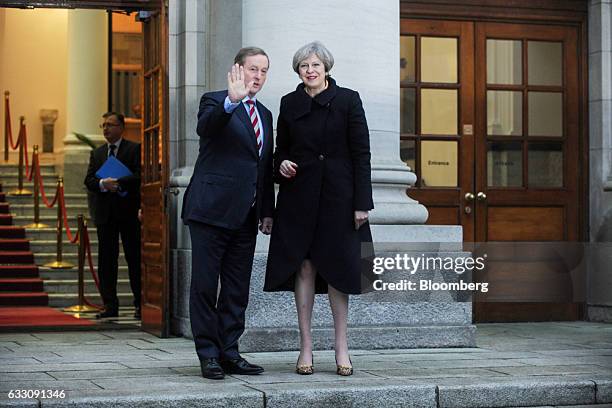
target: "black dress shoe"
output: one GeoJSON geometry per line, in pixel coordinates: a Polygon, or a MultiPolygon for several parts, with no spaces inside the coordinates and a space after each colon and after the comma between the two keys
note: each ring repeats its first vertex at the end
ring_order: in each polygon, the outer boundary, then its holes
{"type": "Polygon", "coordinates": [[[222,360],[221,362],[221,366],[224,370],[226,372],[230,374],[252,375],[259,374],[264,372],[264,368],[260,366],[250,363],[241,357],[236,359],[222,360]]]}
{"type": "Polygon", "coordinates": [[[219,364],[217,358],[208,358],[200,361],[202,377],[210,379],[223,379],[225,376],[224,370],[222,368],[219,364]]]}
{"type": "Polygon", "coordinates": [[[106,310],[96,315],[96,319],[101,319],[105,318],[118,317],[118,310],[114,309],[106,309],[106,310]]]}
{"type": "Polygon", "coordinates": [[[138,306],[135,310],[134,315],[133,315],[135,319],[136,319],[140,320],[141,318],[141,308],[139,307],[138,306]]]}

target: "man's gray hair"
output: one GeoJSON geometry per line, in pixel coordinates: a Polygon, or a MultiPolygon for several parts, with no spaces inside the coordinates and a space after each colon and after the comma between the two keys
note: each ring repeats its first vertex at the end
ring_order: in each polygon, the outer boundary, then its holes
{"type": "Polygon", "coordinates": [[[318,41],[314,41],[303,46],[297,50],[293,57],[292,65],[295,72],[299,74],[299,64],[310,57],[313,54],[317,56],[321,61],[324,65],[325,71],[328,74],[334,64],[334,59],[331,53],[322,43],[318,41]]]}
{"type": "Polygon", "coordinates": [[[269,64],[269,58],[267,54],[266,54],[264,50],[258,47],[244,47],[239,50],[235,57],[234,62],[235,64],[244,65],[245,61],[248,56],[263,55],[268,59],[268,66],[269,64]]]}

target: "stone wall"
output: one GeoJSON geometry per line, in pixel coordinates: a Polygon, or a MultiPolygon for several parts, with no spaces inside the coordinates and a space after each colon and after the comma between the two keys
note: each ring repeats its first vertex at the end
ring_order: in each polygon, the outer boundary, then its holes
{"type": "Polygon", "coordinates": [[[593,253],[598,254],[590,259],[589,282],[588,316],[590,320],[612,322],[612,291],[599,289],[612,287],[612,272],[610,268],[612,244],[612,3],[608,0],[591,0],[589,4],[589,48],[588,52],[589,78],[589,160],[590,164],[589,187],[590,241],[595,248],[593,253]]]}

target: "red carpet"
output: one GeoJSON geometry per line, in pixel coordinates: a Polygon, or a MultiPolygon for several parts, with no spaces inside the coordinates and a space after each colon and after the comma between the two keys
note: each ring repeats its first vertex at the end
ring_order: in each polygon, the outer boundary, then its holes
{"type": "Polygon", "coordinates": [[[44,289],[43,280],[39,278],[38,268],[35,263],[29,241],[26,237],[26,229],[19,226],[13,226],[9,203],[7,201],[0,182],[0,330],[24,327],[55,328],[61,328],[65,326],[93,326],[94,322],[84,319],[78,319],[72,316],[48,307],[48,296],[44,289]]]}
{"type": "Polygon", "coordinates": [[[36,327],[65,326],[92,326],[96,324],[88,319],[78,319],[70,315],[65,314],[49,307],[0,307],[0,329],[11,327],[36,327]]]}

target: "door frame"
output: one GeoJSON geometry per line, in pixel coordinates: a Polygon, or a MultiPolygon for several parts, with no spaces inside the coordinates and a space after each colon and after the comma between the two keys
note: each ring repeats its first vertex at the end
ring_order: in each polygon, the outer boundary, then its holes
{"type": "MultiPolygon", "coordinates": [[[[161,192],[161,211],[163,235],[161,239],[163,249],[160,263],[165,267],[162,298],[163,302],[161,316],[162,324],[144,324],[146,319],[145,315],[147,311],[143,309],[143,324],[142,329],[161,337],[167,337],[170,333],[170,314],[171,302],[170,287],[171,283],[169,263],[169,220],[167,200],[169,175],[169,166],[168,143],[170,139],[168,122],[169,94],[167,71],[169,63],[168,57],[169,53],[168,15],[166,11],[160,34],[161,41],[159,45],[162,61],[162,84],[159,88],[161,104],[160,115],[162,115],[163,121],[160,127],[160,135],[163,139],[161,192]]],[[[41,0],[37,1],[19,0],[8,0],[1,7],[6,8],[13,8],[28,9],[41,8],[72,9],[93,9],[111,11],[121,10],[126,12],[143,11],[155,12],[163,7],[167,10],[168,0],[106,0],[102,1],[88,0],[41,0]]],[[[145,173],[144,160],[145,152],[141,150],[141,162],[143,166],[141,174],[145,173]]],[[[144,101],[144,87],[141,82],[141,101],[144,101]]],[[[143,251],[141,251],[141,269],[145,270],[144,266],[143,251]]],[[[141,195],[144,199],[143,183],[141,180],[141,195]]],[[[141,126],[141,136],[144,130],[144,117],[141,126]]],[[[143,278],[142,292],[144,292],[146,282],[143,278]]],[[[145,41],[143,28],[143,46],[145,41]]],[[[145,81],[143,75],[140,81],[145,81]]],[[[142,206],[145,201],[140,201],[142,206]]]]}
{"type": "Polygon", "coordinates": [[[141,252],[142,312],[141,329],[159,337],[166,337],[170,336],[171,294],[171,271],[169,265],[169,247],[170,237],[168,208],[169,164],[169,102],[168,71],[169,60],[168,9],[166,0],[154,0],[158,6],[147,19],[155,20],[153,22],[143,21],[143,57],[141,81],[141,102],[143,106],[141,125],[141,207],[143,215],[141,241],[141,252]],[[159,35],[159,42],[151,53],[151,67],[147,64],[147,29],[152,30],[146,24],[159,24],[150,35],[159,35]],[[151,112],[146,112],[146,106],[147,78],[152,78],[148,96],[152,99],[151,112]],[[151,140],[147,140],[146,134],[151,134],[154,145],[150,147],[151,140]],[[155,289],[159,289],[159,293],[155,293],[155,289]]]}
{"type": "Polygon", "coordinates": [[[540,0],[536,3],[532,0],[513,0],[512,7],[508,7],[508,0],[463,0],[456,2],[449,0],[400,0],[400,20],[410,19],[452,20],[459,21],[486,22],[572,26],[576,28],[578,33],[577,45],[579,58],[578,65],[578,101],[579,107],[578,126],[580,174],[578,178],[578,241],[588,241],[589,233],[589,190],[588,186],[589,174],[589,167],[588,86],[588,29],[587,25],[588,9],[587,2],[548,0],[540,0]]]}
{"type": "Polygon", "coordinates": [[[129,12],[141,10],[151,10],[157,8],[157,0],[108,0],[104,1],[86,0],[37,0],[33,1],[23,0],[5,0],[1,7],[6,8],[19,8],[23,9],[46,8],[75,9],[92,9],[115,10],[121,10],[129,12]]]}

